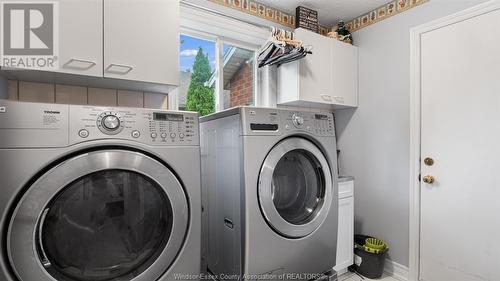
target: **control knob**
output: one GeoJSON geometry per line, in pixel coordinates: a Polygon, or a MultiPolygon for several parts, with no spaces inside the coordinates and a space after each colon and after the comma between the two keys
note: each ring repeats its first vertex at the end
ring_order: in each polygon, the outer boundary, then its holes
{"type": "Polygon", "coordinates": [[[123,123],[121,116],[114,112],[103,112],[98,116],[97,121],[97,126],[101,132],[102,132],[109,135],[114,135],[120,133],[123,129],[124,128],[122,123],[123,123]]]}
{"type": "Polygon", "coordinates": [[[297,127],[301,127],[304,123],[304,118],[301,116],[297,114],[293,114],[292,116],[292,120],[293,124],[297,127]]]}
{"type": "Polygon", "coordinates": [[[113,131],[118,129],[120,125],[120,121],[119,118],[114,115],[108,115],[104,117],[102,121],[103,126],[108,130],[113,131]]]}

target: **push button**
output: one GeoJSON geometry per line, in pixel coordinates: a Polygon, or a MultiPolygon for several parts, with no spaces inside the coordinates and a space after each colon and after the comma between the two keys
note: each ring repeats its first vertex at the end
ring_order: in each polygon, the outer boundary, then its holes
{"type": "Polygon", "coordinates": [[[84,129],[81,129],[78,133],[78,135],[82,138],[86,138],[90,135],[89,134],[88,130],[84,129]]]}
{"type": "Polygon", "coordinates": [[[139,138],[140,136],[140,132],[137,130],[133,130],[131,134],[133,138],[139,138]]]}
{"type": "Polygon", "coordinates": [[[157,137],[157,133],[156,132],[152,132],[151,134],[151,138],[153,138],[153,139],[157,137]]]}

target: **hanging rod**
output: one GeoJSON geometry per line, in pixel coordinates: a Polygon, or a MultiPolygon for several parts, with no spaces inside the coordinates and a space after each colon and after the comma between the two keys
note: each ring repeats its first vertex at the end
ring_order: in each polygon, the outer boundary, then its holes
{"type": "Polygon", "coordinates": [[[270,26],[272,26],[272,24],[266,25],[257,23],[247,20],[239,18],[234,16],[228,15],[222,12],[209,8],[193,3],[190,2],[186,0],[180,0],[181,5],[188,7],[190,7],[205,11],[216,15],[225,17],[231,19],[243,22],[251,25],[269,30],[270,26]]]}

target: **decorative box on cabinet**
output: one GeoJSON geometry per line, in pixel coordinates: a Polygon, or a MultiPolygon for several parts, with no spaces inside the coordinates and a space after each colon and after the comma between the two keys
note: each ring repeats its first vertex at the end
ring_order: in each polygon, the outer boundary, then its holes
{"type": "Polygon", "coordinates": [[[334,109],[357,107],[358,103],[358,47],[300,28],[295,30],[295,35],[297,39],[302,41],[305,46],[312,45],[312,54],[308,55],[303,59],[282,65],[278,69],[278,92],[277,103],[285,105],[298,106],[327,108],[334,109]]]}
{"type": "Polygon", "coordinates": [[[337,247],[336,260],[336,266],[333,268],[340,274],[345,273],[348,267],[353,264],[354,229],[354,181],[352,177],[340,177],[338,185],[338,195],[339,201],[337,247]]]}

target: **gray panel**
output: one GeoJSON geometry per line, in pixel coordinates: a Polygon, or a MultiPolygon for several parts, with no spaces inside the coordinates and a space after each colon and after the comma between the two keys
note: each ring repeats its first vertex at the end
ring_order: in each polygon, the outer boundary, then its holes
{"type": "Polygon", "coordinates": [[[330,113],[310,112],[290,110],[265,108],[243,107],[241,109],[242,113],[243,135],[281,135],[295,133],[304,133],[316,136],[317,137],[334,136],[334,132],[333,115],[330,113]],[[274,124],[278,125],[278,129],[275,131],[258,130],[252,129],[252,124],[274,124]],[[301,119],[303,123],[299,124],[294,121],[295,117],[301,119]]]}
{"type": "Polygon", "coordinates": [[[146,109],[115,107],[81,106],[70,106],[70,127],[69,131],[71,144],[96,139],[110,138],[117,139],[127,139],[155,146],[176,145],[186,145],[195,146],[199,145],[198,120],[197,114],[192,112],[169,111],[146,109]],[[102,125],[96,121],[105,114],[115,114],[120,117],[123,128],[119,133],[110,135],[103,133],[98,126],[102,125]],[[155,116],[166,114],[173,117],[178,116],[183,119],[179,121],[163,120],[155,120],[155,116]],[[87,130],[89,133],[89,137],[83,138],[78,134],[82,130],[87,130]],[[133,137],[134,134],[139,137],[133,137]]]}
{"type": "Polygon", "coordinates": [[[116,139],[129,140],[154,146],[199,146],[198,114],[192,112],[170,111],[136,108],[87,106],[16,102],[12,101],[0,100],[0,148],[45,147],[63,147],[73,144],[101,139],[116,139]],[[117,131],[103,130],[102,121],[104,117],[111,114],[118,117],[120,122],[117,131]]]}
{"type": "Polygon", "coordinates": [[[0,148],[28,147],[60,147],[68,145],[68,129],[69,111],[67,105],[49,104],[26,103],[2,100],[0,100],[0,148]]]}
{"type": "Polygon", "coordinates": [[[241,144],[239,118],[238,114],[207,122],[201,123],[202,141],[202,174],[204,237],[204,247],[202,251],[210,270],[215,273],[234,274],[241,274],[242,243],[241,236],[244,229],[240,210],[242,197],[241,175],[241,144]]]}

